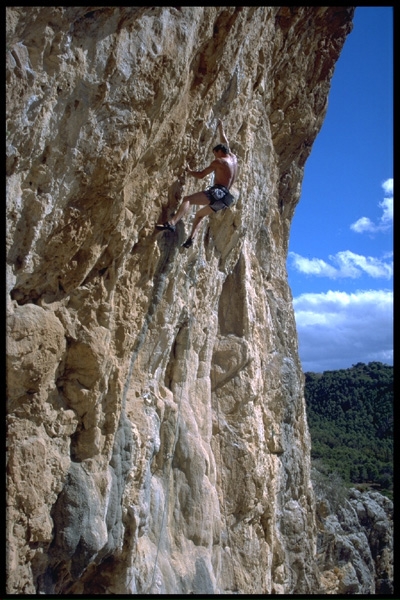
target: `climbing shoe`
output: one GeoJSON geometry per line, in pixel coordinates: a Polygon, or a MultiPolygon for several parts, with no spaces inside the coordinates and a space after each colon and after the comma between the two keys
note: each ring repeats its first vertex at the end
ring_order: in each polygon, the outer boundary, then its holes
{"type": "Polygon", "coordinates": [[[183,247],[188,248],[192,246],[193,244],[193,240],[190,236],[182,245],[183,247]]]}
{"type": "Polygon", "coordinates": [[[176,228],[175,225],[173,225],[168,222],[164,223],[166,224],[160,224],[156,225],[156,229],[164,231],[168,231],[167,230],[174,232],[176,228]]]}

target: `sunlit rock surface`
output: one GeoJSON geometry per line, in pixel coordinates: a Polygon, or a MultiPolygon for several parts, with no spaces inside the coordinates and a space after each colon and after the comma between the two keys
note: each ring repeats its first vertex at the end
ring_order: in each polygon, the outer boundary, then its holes
{"type": "Polygon", "coordinates": [[[286,260],[291,219],[299,199],[304,165],[324,118],[332,73],[352,23],[352,7],[7,7],[7,277],[8,425],[7,590],[9,594],[230,593],[308,593],[320,589],[315,557],[317,535],[314,500],[310,480],[310,447],[291,293],[287,283],[286,260]],[[203,168],[212,157],[218,118],[222,119],[233,150],[239,158],[240,175],[233,189],[235,206],[206,220],[191,250],[181,250],[194,213],[178,225],[176,233],[155,233],[154,226],[175,211],[182,197],[212,182],[184,178],[184,167],[203,168]]]}

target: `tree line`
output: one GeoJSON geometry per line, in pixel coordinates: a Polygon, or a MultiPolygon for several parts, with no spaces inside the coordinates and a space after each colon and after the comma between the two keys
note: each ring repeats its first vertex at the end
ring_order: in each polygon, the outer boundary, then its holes
{"type": "Polygon", "coordinates": [[[389,497],[393,497],[393,367],[379,362],[358,363],[347,369],[317,373],[309,372],[305,373],[305,391],[306,407],[312,445],[311,457],[315,464],[323,464],[326,470],[339,474],[346,484],[374,487],[389,497]]]}

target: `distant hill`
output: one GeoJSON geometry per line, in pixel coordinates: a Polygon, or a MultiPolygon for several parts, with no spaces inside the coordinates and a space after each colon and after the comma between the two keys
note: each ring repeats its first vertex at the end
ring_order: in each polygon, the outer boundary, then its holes
{"type": "Polygon", "coordinates": [[[305,373],[305,394],[308,420],[312,443],[311,455],[313,460],[323,464],[330,472],[337,472],[347,484],[367,484],[392,497],[393,491],[393,367],[377,362],[372,362],[368,364],[358,363],[347,369],[317,373],[309,372],[305,373]]]}

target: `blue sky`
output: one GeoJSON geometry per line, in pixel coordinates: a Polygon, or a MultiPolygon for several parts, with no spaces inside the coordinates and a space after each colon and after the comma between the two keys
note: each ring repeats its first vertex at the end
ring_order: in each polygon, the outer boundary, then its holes
{"type": "Polygon", "coordinates": [[[303,370],[316,372],[347,368],[358,362],[378,361],[393,365],[393,7],[356,7],[352,31],[347,38],[333,75],[326,118],[306,164],[301,196],[292,224],[287,265],[290,286],[292,290],[299,341],[299,349],[303,370]]]}

